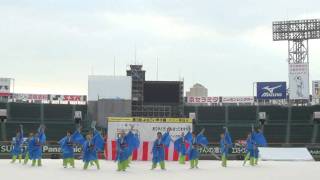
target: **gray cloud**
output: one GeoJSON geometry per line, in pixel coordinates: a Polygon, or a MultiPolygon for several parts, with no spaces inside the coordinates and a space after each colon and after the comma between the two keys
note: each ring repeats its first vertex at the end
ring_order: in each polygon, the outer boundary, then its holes
{"type": "MultiPolygon", "coordinates": [[[[251,95],[252,82],[257,81],[280,80],[287,80],[287,66],[286,61],[287,49],[286,42],[273,42],[271,36],[271,23],[275,20],[280,20],[302,18],[320,18],[319,1],[306,1],[302,4],[297,0],[272,1],[193,1],[189,0],[157,1],[117,1],[53,0],[47,1],[12,0],[8,1],[0,1],[0,56],[2,67],[7,67],[2,71],[1,76],[11,76],[17,79],[17,91],[53,92],[86,93],[87,75],[93,70],[97,74],[113,74],[113,60],[116,56],[118,74],[125,74],[126,65],[134,62],[134,46],[137,47],[138,62],[142,63],[147,71],[147,79],[155,79],[156,57],[160,59],[160,67],[159,78],[166,80],[175,80],[183,77],[188,88],[195,82],[200,82],[207,86],[211,95],[251,95]]],[[[311,78],[320,80],[319,61],[320,55],[317,50],[320,44],[314,40],[310,43],[311,65],[311,78]]]]}

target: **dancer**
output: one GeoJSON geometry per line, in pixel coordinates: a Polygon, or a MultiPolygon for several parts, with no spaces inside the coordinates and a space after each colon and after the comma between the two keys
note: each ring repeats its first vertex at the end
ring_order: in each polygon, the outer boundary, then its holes
{"type": "Polygon", "coordinates": [[[139,140],[132,132],[133,126],[131,126],[131,128],[129,132],[127,134],[123,129],[119,135],[119,137],[117,140],[117,148],[116,161],[118,162],[118,166],[117,171],[125,171],[128,166],[129,162],[129,158],[131,157],[133,151],[139,147],[139,140]]]}
{"type": "Polygon", "coordinates": [[[220,136],[220,149],[221,153],[222,167],[227,167],[227,160],[228,156],[229,148],[232,147],[232,141],[229,133],[227,128],[225,126],[224,128],[224,133],[221,133],[220,136]]]}
{"type": "Polygon", "coordinates": [[[37,165],[40,166],[42,166],[41,157],[42,159],[42,147],[45,143],[46,142],[45,129],[44,125],[40,125],[39,129],[38,127],[38,132],[33,135],[35,136],[31,139],[30,144],[30,158],[32,161],[32,166],[35,166],[37,161],[37,165]]]}
{"type": "MultiPolygon", "coordinates": [[[[181,137],[175,140],[174,143],[174,148],[179,154],[179,164],[185,164],[187,148],[186,145],[188,143],[187,138],[184,133],[183,131],[181,134],[181,137]]],[[[191,134],[189,133],[189,131],[187,135],[191,134]]]]}
{"type": "Polygon", "coordinates": [[[165,148],[169,147],[171,140],[170,132],[171,130],[172,129],[168,128],[166,133],[163,134],[160,132],[157,133],[157,139],[154,141],[152,151],[153,156],[152,161],[152,170],[156,168],[158,163],[160,164],[160,168],[163,170],[165,170],[165,148]]]}
{"type": "Polygon", "coordinates": [[[258,128],[255,132],[253,129],[252,133],[252,137],[254,142],[254,157],[253,164],[256,165],[258,164],[259,153],[259,149],[257,148],[261,147],[265,147],[267,146],[267,142],[265,137],[263,133],[263,125],[262,128],[258,128]]]}
{"type": "Polygon", "coordinates": [[[98,151],[103,151],[104,147],[104,140],[100,133],[100,132],[97,131],[95,127],[96,122],[94,121],[92,121],[91,125],[92,131],[86,135],[86,140],[83,144],[83,159],[84,165],[83,169],[86,170],[88,167],[89,163],[94,163],[99,171],[100,167],[98,159],[98,154],[97,156],[98,151]]]}
{"type": "Polygon", "coordinates": [[[15,162],[17,158],[19,159],[19,163],[21,163],[22,157],[22,153],[23,137],[23,127],[21,124],[20,126],[16,133],[16,136],[12,138],[12,152],[11,150],[12,159],[11,163],[15,163],[15,162]]]}
{"type": "Polygon", "coordinates": [[[253,167],[254,163],[254,149],[255,143],[252,137],[252,133],[248,133],[246,142],[246,146],[245,146],[247,153],[244,159],[243,165],[244,167],[246,163],[250,158],[250,165],[252,165],[253,167]]]}
{"type": "Polygon", "coordinates": [[[187,133],[186,138],[190,145],[187,151],[188,156],[190,161],[190,169],[197,168],[198,168],[199,154],[198,148],[202,146],[206,147],[205,146],[209,143],[208,142],[207,138],[203,135],[204,131],[204,129],[202,129],[202,130],[197,136],[195,132],[192,132],[192,135],[189,131],[188,134],[187,133]]]}
{"type": "Polygon", "coordinates": [[[66,136],[59,141],[58,143],[60,144],[62,152],[63,163],[63,167],[66,168],[67,168],[69,163],[72,168],[76,167],[75,166],[74,159],[74,145],[77,144],[83,144],[85,140],[81,134],[80,133],[80,126],[78,126],[76,131],[72,134],[71,131],[67,131],[66,136]]]}
{"type": "Polygon", "coordinates": [[[30,154],[32,153],[31,149],[32,151],[32,146],[31,141],[32,143],[31,139],[32,140],[34,135],[33,133],[29,133],[28,139],[23,143],[26,145],[26,149],[24,151],[24,164],[25,166],[28,162],[30,158],[30,154]]]}
{"type": "Polygon", "coordinates": [[[131,163],[132,159],[132,155],[134,152],[134,151],[138,149],[140,145],[140,139],[138,133],[135,133],[134,135],[135,141],[132,141],[136,143],[134,144],[133,144],[131,149],[129,149],[130,152],[129,153],[130,155],[128,159],[127,167],[131,167],[128,165],[131,163]]]}

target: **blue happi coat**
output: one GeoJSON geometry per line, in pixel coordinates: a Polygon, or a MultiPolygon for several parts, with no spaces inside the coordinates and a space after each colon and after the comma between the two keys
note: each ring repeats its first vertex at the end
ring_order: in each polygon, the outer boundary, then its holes
{"type": "Polygon", "coordinates": [[[46,141],[46,137],[44,131],[41,129],[38,130],[38,135],[33,137],[30,141],[29,143],[30,143],[29,155],[31,160],[40,159],[41,159],[42,155],[42,145],[44,145],[46,141]]]}
{"type": "Polygon", "coordinates": [[[265,147],[267,146],[267,142],[265,137],[264,137],[263,133],[259,132],[252,132],[252,138],[254,142],[254,149],[253,154],[254,152],[254,157],[257,158],[259,157],[259,151],[258,147],[265,147]]]}
{"type": "Polygon", "coordinates": [[[12,146],[11,155],[16,156],[20,155],[21,154],[22,154],[23,137],[23,132],[21,129],[20,132],[19,136],[14,137],[12,141],[12,146]]]}
{"type": "Polygon", "coordinates": [[[224,138],[222,139],[220,139],[220,150],[222,155],[227,155],[229,151],[229,150],[232,146],[232,140],[230,135],[228,131],[226,130],[224,134],[224,138]]]}
{"type": "Polygon", "coordinates": [[[153,156],[152,161],[154,164],[157,163],[161,162],[165,160],[165,148],[168,147],[169,147],[171,139],[171,138],[168,132],[167,132],[163,134],[161,139],[156,139],[153,144],[152,152],[153,156]]]}
{"type": "Polygon", "coordinates": [[[25,157],[28,152],[29,156],[29,158],[32,151],[32,141],[31,141],[33,137],[29,137],[24,143],[24,144],[26,147],[25,152],[24,150],[24,155],[25,157]]]}
{"type": "Polygon", "coordinates": [[[122,162],[129,159],[128,158],[132,155],[132,152],[138,148],[140,143],[138,137],[130,131],[125,135],[126,136],[117,139],[117,146],[116,161],[122,162]]]}
{"type": "Polygon", "coordinates": [[[181,155],[185,156],[187,151],[186,143],[187,145],[188,143],[186,136],[186,135],[184,136],[179,138],[175,140],[174,145],[174,149],[181,155]]]}
{"type": "Polygon", "coordinates": [[[99,131],[95,130],[93,134],[93,139],[92,139],[94,144],[95,144],[96,147],[99,152],[104,150],[104,147],[105,143],[104,139],[100,133],[99,131]]]}
{"type": "Polygon", "coordinates": [[[198,148],[202,146],[206,146],[208,144],[208,140],[207,139],[202,133],[198,134],[194,139],[189,131],[188,134],[187,133],[186,138],[190,145],[187,151],[187,154],[190,160],[195,160],[199,158],[199,153],[198,148]]]}
{"type": "Polygon", "coordinates": [[[133,134],[132,132],[128,132],[134,135],[133,136],[133,137],[131,141],[129,141],[130,146],[129,147],[130,154],[131,156],[133,152],[139,148],[140,144],[140,139],[138,135],[139,134],[133,134]]]}
{"type": "Polygon", "coordinates": [[[253,132],[252,135],[252,137],[256,143],[257,146],[260,147],[265,147],[267,146],[267,142],[265,137],[264,137],[263,133],[259,132],[253,132]]]}
{"type": "Polygon", "coordinates": [[[254,155],[254,149],[255,143],[252,137],[252,135],[249,135],[251,136],[247,138],[246,143],[246,149],[249,154],[250,152],[250,156],[253,157],[254,155]]]}
{"type": "Polygon", "coordinates": [[[138,134],[134,134],[135,139],[136,140],[132,142],[135,143],[131,146],[133,147],[132,152],[138,149],[140,145],[140,139],[138,134]]]}
{"type": "Polygon", "coordinates": [[[90,140],[85,140],[83,143],[83,160],[84,162],[88,162],[93,161],[98,159],[97,154],[99,151],[103,151],[104,147],[104,142],[103,138],[99,132],[95,130],[93,136],[94,137],[90,140]]]}
{"type": "Polygon", "coordinates": [[[58,142],[60,145],[62,152],[63,159],[68,158],[73,158],[74,156],[74,147],[73,149],[74,144],[83,144],[85,140],[82,135],[81,135],[79,131],[75,131],[71,136],[66,136],[63,138],[58,142]]]}

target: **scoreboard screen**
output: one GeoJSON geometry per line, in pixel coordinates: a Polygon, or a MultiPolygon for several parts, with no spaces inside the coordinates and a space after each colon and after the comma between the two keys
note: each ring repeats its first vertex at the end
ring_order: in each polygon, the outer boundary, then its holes
{"type": "Polygon", "coordinates": [[[180,103],[180,97],[182,93],[180,93],[180,86],[182,82],[178,81],[145,81],[144,84],[144,102],[147,103],[154,103],[159,104],[164,103],[180,103]]]}

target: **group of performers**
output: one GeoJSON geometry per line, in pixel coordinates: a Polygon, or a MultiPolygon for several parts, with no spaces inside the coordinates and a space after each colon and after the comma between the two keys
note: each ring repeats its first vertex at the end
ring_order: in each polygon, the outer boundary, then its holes
{"type": "Polygon", "coordinates": [[[89,163],[90,165],[94,165],[99,169],[100,169],[100,165],[98,159],[98,153],[99,151],[103,151],[104,147],[104,140],[100,133],[95,127],[95,120],[91,125],[91,129],[88,133],[84,138],[80,131],[80,126],[78,125],[76,130],[73,134],[69,131],[68,131],[66,136],[59,141],[59,143],[61,147],[63,163],[63,168],[67,168],[69,164],[73,169],[75,167],[74,158],[74,145],[79,144],[77,145],[82,145],[82,159],[84,163],[83,169],[85,170],[88,169],[89,163]]]}
{"type": "Polygon", "coordinates": [[[196,168],[198,168],[198,164],[199,156],[198,148],[202,146],[206,147],[208,143],[208,142],[207,138],[203,135],[204,131],[203,129],[199,134],[197,134],[194,132],[191,133],[190,131],[185,135],[186,134],[182,133],[180,138],[177,139],[174,143],[174,148],[178,153],[179,151],[179,163],[181,164],[185,164],[186,156],[190,157],[189,158],[190,163],[190,167],[191,169],[196,168]],[[189,147],[186,146],[188,145],[189,147]]]}
{"type": "MultiPolygon", "coordinates": [[[[156,168],[158,164],[162,170],[165,170],[165,149],[169,147],[170,143],[173,142],[175,151],[179,152],[179,164],[185,164],[187,156],[189,159],[190,165],[190,169],[198,168],[199,156],[199,148],[207,148],[208,142],[207,138],[204,135],[204,129],[198,134],[189,130],[186,134],[182,132],[180,137],[173,141],[170,134],[171,129],[169,128],[163,133],[158,131],[156,139],[153,143],[152,150],[152,170],[156,168]]],[[[62,153],[62,164],[64,168],[70,167],[75,168],[75,162],[74,145],[82,145],[82,159],[84,163],[83,168],[84,170],[88,169],[89,165],[94,166],[100,169],[98,158],[98,152],[104,150],[104,140],[99,131],[95,127],[95,121],[93,121],[91,125],[91,129],[85,137],[81,134],[81,127],[78,125],[75,132],[67,131],[66,136],[59,141],[62,153]]],[[[41,124],[36,133],[30,133],[28,138],[24,140],[23,131],[23,126],[21,125],[17,131],[16,135],[13,139],[12,144],[12,164],[18,159],[20,164],[24,155],[24,164],[27,164],[29,159],[32,160],[32,166],[41,166],[42,151],[42,147],[46,142],[45,127],[41,124]],[[26,149],[22,148],[26,145],[26,149]]],[[[133,132],[133,125],[128,132],[121,130],[116,141],[116,153],[117,171],[126,171],[131,161],[133,152],[139,148],[140,142],[138,134],[133,132]]],[[[243,163],[244,166],[249,159],[252,166],[257,165],[258,161],[259,153],[258,147],[263,147],[268,145],[261,129],[255,131],[252,127],[252,131],[247,135],[246,146],[247,153],[243,163]]],[[[212,152],[212,155],[221,160],[221,167],[227,167],[227,162],[229,150],[233,147],[232,138],[227,128],[225,127],[220,135],[220,156],[212,152]]]]}
{"type": "Polygon", "coordinates": [[[246,147],[247,153],[244,160],[243,164],[244,166],[249,159],[250,161],[250,165],[252,165],[253,166],[258,164],[259,152],[259,147],[265,147],[267,146],[267,142],[266,139],[263,134],[263,126],[262,128],[258,128],[256,132],[252,126],[252,132],[248,133],[246,143],[246,147]]]}
{"type": "Polygon", "coordinates": [[[11,150],[12,159],[11,163],[15,163],[15,162],[18,157],[19,162],[20,164],[24,155],[24,163],[22,164],[27,164],[30,158],[31,161],[32,159],[32,166],[36,165],[41,166],[42,150],[42,145],[44,145],[46,141],[45,131],[45,127],[41,124],[36,133],[30,133],[28,138],[25,141],[23,134],[23,127],[21,124],[18,130],[17,129],[16,135],[12,140],[12,152],[11,150]],[[23,149],[24,145],[26,145],[27,149],[23,149]]]}
{"type": "MultiPolygon", "coordinates": [[[[97,155],[98,151],[103,151],[104,147],[104,140],[99,131],[96,130],[95,126],[95,122],[93,122],[91,128],[93,129],[86,135],[85,139],[82,135],[80,131],[80,126],[77,126],[76,131],[73,133],[67,130],[66,136],[59,141],[62,153],[63,167],[67,168],[69,164],[73,168],[75,167],[74,154],[74,145],[78,144],[82,146],[82,157],[84,164],[83,169],[88,169],[89,164],[96,165],[97,169],[100,169],[100,167],[97,155]]],[[[15,163],[18,157],[20,164],[24,155],[24,163],[22,164],[27,164],[29,159],[32,160],[32,166],[42,166],[41,160],[42,156],[42,147],[46,142],[45,129],[44,125],[40,125],[36,133],[30,133],[28,138],[24,140],[23,133],[23,127],[21,124],[15,136],[12,141],[12,149],[11,151],[12,159],[11,163],[15,163]],[[26,146],[26,148],[23,147],[26,146]]]]}
{"type": "Polygon", "coordinates": [[[131,126],[131,129],[127,133],[123,130],[122,129],[117,140],[117,151],[115,160],[117,163],[118,168],[116,169],[119,171],[124,171],[128,168],[130,163],[132,159],[132,153],[139,147],[140,143],[140,141],[138,135],[133,133],[133,126],[131,126]]]}

